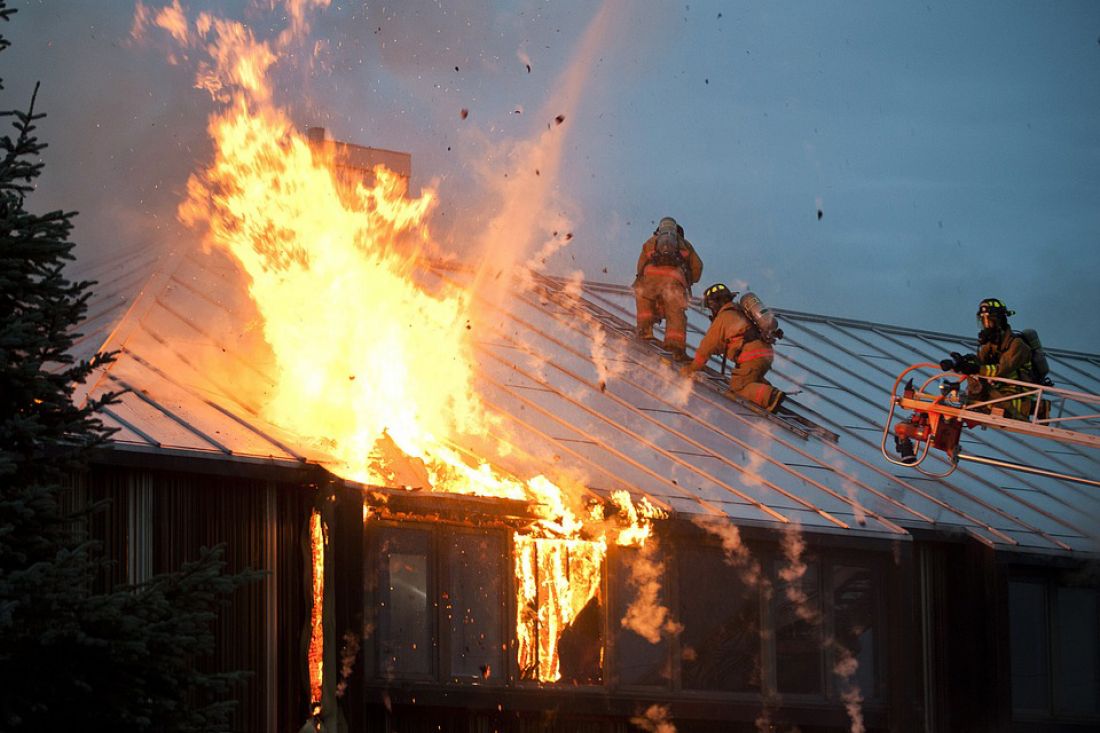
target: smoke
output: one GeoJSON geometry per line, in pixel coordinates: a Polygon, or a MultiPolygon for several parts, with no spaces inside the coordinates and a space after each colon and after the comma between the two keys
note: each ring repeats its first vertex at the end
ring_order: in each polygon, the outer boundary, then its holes
{"type": "Polygon", "coordinates": [[[697,516],[692,518],[692,522],[697,526],[718,538],[721,543],[726,563],[737,570],[742,582],[749,587],[758,587],[763,581],[762,567],[741,540],[739,529],[727,517],[707,516],[697,516]]]}
{"type": "MultiPolygon", "coordinates": [[[[819,628],[822,622],[822,614],[811,602],[803,586],[808,567],[804,559],[805,544],[800,527],[796,522],[786,528],[781,539],[781,547],[787,564],[779,569],[779,576],[784,582],[784,594],[794,608],[796,616],[803,621],[819,628]]],[[[850,733],[864,733],[862,706],[863,699],[859,685],[854,680],[858,667],[858,661],[847,648],[833,638],[823,640],[822,651],[832,651],[836,660],[833,671],[840,679],[841,696],[851,723],[850,733]]]]}
{"type": "Polygon", "coordinates": [[[847,463],[841,457],[834,455],[828,462],[830,466],[836,470],[836,475],[841,478],[844,491],[851,503],[855,519],[862,526],[866,525],[867,519],[866,511],[859,500],[858,491],[858,487],[848,479],[847,463]]]}
{"type": "Polygon", "coordinates": [[[676,733],[676,728],[671,720],[668,706],[652,704],[640,715],[635,716],[630,719],[631,723],[647,733],[676,733]]]}
{"type": "MultiPolygon", "coordinates": [[[[685,408],[691,396],[694,392],[694,385],[695,377],[689,378],[670,379],[672,386],[667,395],[668,401],[678,408],[685,408]]],[[[664,367],[669,371],[673,371],[673,367],[664,367]]]]}
{"type": "Polygon", "coordinates": [[[495,277],[499,271],[512,272],[518,263],[540,270],[547,259],[573,239],[569,217],[565,214],[568,204],[559,188],[561,165],[565,143],[570,127],[568,119],[581,105],[595,58],[606,48],[606,36],[611,26],[612,2],[605,2],[597,12],[583,35],[570,64],[561,76],[541,109],[535,116],[540,131],[531,139],[518,141],[506,146],[504,156],[489,156],[485,158],[503,157],[507,165],[503,172],[496,168],[482,169],[482,178],[489,186],[490,196],[498,201],[480,243],[482,265],[476,282],[484,290],[494,287],[498,298],[510,284],[510,279],[495,277]]]}
{"type": "Polygon", "coordinates": [[[785,595],[795,608],[796,615],[805,622],[815,625],[820,623],[820,614],[812,605],[803,587],[803,580],[807,570],[807,566],[802,557],[805,547],[800,528],[796,522],[784,528],[781,545],[787,564],[779,570],[779,577],[785,582],[784,591],[785,595]]]}
{"type": "Polygon", "coordinates": [[[671,618],[671,611],[659,602],[665,566],[658,558],[658,542],[651,536],[629,562],[629,584],[637,592],[621,620],[621,626],[638,634],[652,644],[658,644],[663,637],[677,636],[682,630],[684,626],[671,618]]]}
{"type": "Polygon", "coordinates": [[[572,306],[573,314],[581,319],[591,331],[590,354],[597,371],[598,388],[603,392],[611,379],[620,375],[625,367],[624,363],[615,357],[615,352],[609,352],[607,345],[608,334],[602,323],[596,319],[582,306],[584,273],[578,269],[570,275],[562,291],[566,305],[572,306]]]}
{"type": "Polygon", "coordinates": [[[840,678],[841,698],[851,721],[850,733],[864,733],[865,729],[863,720],[862,709],[863,698],[859,686],[854,680],[859,664],[850,651],[834,640],[831,644],[835,651],[837,659],[833,671],[840,678]]]}
{"type": "Polygon", "coordinates": [[[339,676],[339,680],[336,687],[335,694],[338,699],[342,697],[346,691],[348,680],[353,670],[354,664],[360,649],[360,641],[357,635],[349,630],[344,633],[340,656],[341,656],[339,676]]]}
{"type": "MultiPolygon", "coordinates": [[[[784,530],[781,540],[781,547],[786,563],[777,571],[784,584],[784,595],[793,606],[799,619],[818,627],[822,620],[820,612],[814,608],[802,585],[809,566],[804,560],[805,544],[799,525],[793,524],[784,530]]],[[[763,576],[761,567],[743,543],[738,528],[725,518],[707,516],[694,518],[693,523],[720,539],[727,564],[737,569],[743,582],[750,587],[760,587],[767,597],[771,595],[770,583],[763,576]]],[[[851,722],[851,733],[864,733],[862,714],[862,697],[859,687],[853,680],[859,663],[848,650],[831,638],[823,644],[823,649],[833,649],[837,659],[834,669],[841,681],[841,696],[851,722]]],[[[755,728],[761,733],[771,733],[776,729],[771,716],[781,702],[780,695],[764,695],[762,708],[755,721],[755,728]]]]}

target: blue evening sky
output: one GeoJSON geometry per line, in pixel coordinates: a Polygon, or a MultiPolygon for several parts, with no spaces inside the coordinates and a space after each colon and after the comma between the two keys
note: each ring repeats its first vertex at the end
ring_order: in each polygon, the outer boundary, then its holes
{"type": "MultiPolygon", "coordinates": [[[[492,179],[516,165],[507,152],[513,143],[537,140],[555,114],[563,114],[560,162],[540,242],[564,215],[575,238],[546,263],[554,275],[582,269],[590,280],[630,283],[639,246],[661,216],[676,216],[706,263],[703,281],[748,285],[775,307],[971,334],[977,302],[999,296],[1018,312],[1013,325],[1038,328],[1048,346],[1100,353],[1100,2],[650,2],[610,0],[594,54],[581,53],[581,41],[602,4],[579,0],[334,2],[315,17],[312,40],[322,42],[321,63],[308,70],[283,64],[279,96],[301,126],[324,124],[337,139],[411,152],[415,186],[435,184],[442,199],[432,224],[440,239],[458,251],[493,214],[492,179]],[[567,94],[561,81],[572,68],[585,83],[567,94]]],[[[204,128],[211,100],[191,85],[192,67],[166,63],[162,45],[130,42],[133,2],[28,1],[3,30],[15,46],[2,54],[3,107],[23,105],[35,80],[41,80],[42,135],[50,144],[36,206],[80,210],[75,236],[87,263],[130,248],[178,246],[196,239],[173,220],[188,173],[210,156],[204,128]]],[[[242,10],[243,3],[182,3],[252,20],[261,36],[277,26],[271,16],[242,10]]]]}

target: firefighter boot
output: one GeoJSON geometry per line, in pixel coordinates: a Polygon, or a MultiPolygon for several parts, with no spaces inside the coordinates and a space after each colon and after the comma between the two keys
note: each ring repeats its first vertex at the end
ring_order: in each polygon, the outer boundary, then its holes
{"type": "Polygon", "coordinates": [[[912,464],[916,462],[916,453],[913,441],[909,437],[901,438],[895,436],[895,448],[899,456],[902,463],[907,464],[912,464]]]}
{"type": "Polygon", "coordinates": [[[778,412],[786,397],[786,393],[774,388],[772,397],[765,409],[772,413],[778,412]]]}

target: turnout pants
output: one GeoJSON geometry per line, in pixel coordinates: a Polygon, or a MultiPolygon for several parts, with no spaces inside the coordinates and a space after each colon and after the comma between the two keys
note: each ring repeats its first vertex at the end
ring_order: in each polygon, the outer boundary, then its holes
{"type": "Polygon", "coordinates": [[[651,273],[650,270],[675,269],[678,275],[678,268],[656,268],[650,267],[635,288],[637,325],[638,334],[642,339],[651,337],[654,324],[660,320],[662,311],[666,322],[664,345],[668,350],[683,350],[686,345],[686,323],[687,291],[681,276],[663,273],[651,273]]]}
{"type": "MultiPolygon", "coordinates": [[[[1026,388],[1009,385],[1001,385],[996,387],[975,377],[968,377],[967,384],[968,403],[977,403],[1004,398],[1010,398],[1017,394],[1026,391],[1026,388]]],[[[996,408],[1004,409],[1004,416],[1012,419],[1029,420],[1035,408],[1034,396],[1027,396],[1008,399],[975,409],[980,412],[990,412],[996,408]]],[[[1038,417],[1043,420],[1049,417],[1050,407],[1049,401],[1043,400],[1044,404],[1040,405],[1038,417]]]]}
{"type": "Polygon", "coordinates": [[[760,341],[753,341],[746,344],[736,357],[736,366],[731,374],[728,393],[758,405],[764,409],[773,410],[783,393],[768,382],[765,377],[773,362],[773,353],[770,346],[760,341]]]}

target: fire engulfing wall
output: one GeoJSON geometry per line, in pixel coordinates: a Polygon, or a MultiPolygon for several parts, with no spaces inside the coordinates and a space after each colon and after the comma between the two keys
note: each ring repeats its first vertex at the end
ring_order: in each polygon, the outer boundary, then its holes
{"type": "MultiPolygon", "coordinates": [[[[317,602],[334,606],[310,617],[323,617],[323,688],[316,724],[327,730],[390,730],[458,717],[499,730],[511,730],[556,709],[562,720],[587,721],[597,729],[642,714],[638,701],[671,705],[676,714],[700,721],[770,721],[777,725],[822,721],[829,730],[875,730],[890,720],[891,694],[885,679],[906,680],[904,655],[892,649],[900,640],[897,557],[885,543],[859,549],[824,546],[765,530],[747,531],[735,556],[716,534],[677,519],[657,522],[658,535],[642,547],[532,537],[522,530],[534,520],[524,502],[401,491],[343,487],[319,504],[309,554],[326,575],[317,602]],[[753,558],[751,572],[742,565],[745,556],[753,558]]],[[[662,730],[674,730],[672,717],[665,717],[662,730]]]]}

